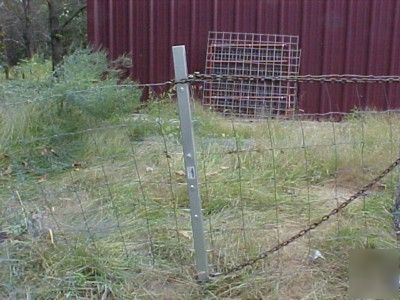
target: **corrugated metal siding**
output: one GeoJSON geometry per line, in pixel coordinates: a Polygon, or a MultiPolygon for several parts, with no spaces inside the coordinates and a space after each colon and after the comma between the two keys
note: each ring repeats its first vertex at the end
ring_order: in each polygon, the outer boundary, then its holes
{"type": "MultiPolygon", "coordinates": [[[[132,77],[144,83],[165,81],[173,77],[171,46],[184,43],[187,47],[190,72],[204,71],[208,31],[229,31],[299,35],[302,52],[301,74],[314,74],[343,73],[385,75],[400,75],[400,1],[394,0],[88,0],[88,36],[93,45],[103,47],[109,50],[110,56],[114,58],[124,53],[131,53],[134,60],[134,66],[131,72],[132,77]]],[[[299,90],[300,106],[306,113],[322,113],[334,111],[348,111],[356,107],[365,107],[383,109],[400,108],[400,84],[384,85],[380,84],[360,85],[339,85],[301,84],[299,90]]]]}

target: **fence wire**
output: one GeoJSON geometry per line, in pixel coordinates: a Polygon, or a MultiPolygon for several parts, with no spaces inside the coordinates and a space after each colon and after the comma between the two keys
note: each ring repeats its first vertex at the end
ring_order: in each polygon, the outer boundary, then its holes
{"type": "MultiPolygon", "coordinates": [[[[54,298],[63,296],[96,297],[107,294],[119,297],[112,285],[120,287],[131,277],[136,281],[137,296],[158,296],[145,277],[153,278],[155,272],[184,281],[193,278],[193,243],[177,108],[175,101],[159,101],[148,106],[140,114],[77,129],[7,136],[2,139],[11,143],[0,147],[1,220],[0,227],[0,264],[7,267],[0,274],[0,296],[18,298],[26,294],[54,298]],[[32,278],[31,285],[20,288],[27,278],[32,278]]],[[[334,280],[345,286],[346,255],[350,249],[359,247],[398,248],[393,222],[398,172],[392,172],[385,179],[380,175],[383,170],[393,171],[400,148],[400,116],[397,111],[343,113],[340,122],[331,119],[313,120],[314,115],[295,116],[289,119],[268,119],[252,123],[237,118],[225,118],[194,105],[194,118],[200,186],[211,267],[213,275],[241,274],[242,269],[256,276],[268,275],[267,287],[277,286],[276,295],[284,295],[305,276],[314,279],[304,285],[304,290],[311,292],[316,282],[334,280]],[[315,225],[318,219],[330,212],[336,220],[315,225]],[[361,196],[361,201],[340,211],[335,208],[346,205],[361,196]],[[293,243],[292,236],[307,236],[293,243]]],[[[359,76],[325,76],[321,82],[359,83],[359,76]]],[[[1,106],[1,115],[16,107],[49,100],[32,98],[28,101],[1,106]]],[[[367,77],[366,81],[397,82],[397,77],[367,77]]],[[[219,297],[232,295],[222,288],[212,292],[219,297]]],[[[207,78],[194,75],[188,81],[198,82],[207,78]]],[[[303,80],[317,80],[321,77],[304,76],[303,80]]],[[[98,91],[86,91],[81,93],[96,95],[98,91]]],[[[329,96],[329,85],[324,90],[329,96]]]]}

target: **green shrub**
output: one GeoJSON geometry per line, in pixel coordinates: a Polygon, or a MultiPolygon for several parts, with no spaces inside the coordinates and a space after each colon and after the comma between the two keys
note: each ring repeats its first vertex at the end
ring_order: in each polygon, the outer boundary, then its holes
{"type": "Polygon", "coordinates": [[[52,75],[49,63],[38,59],[21,64],[18,68],[28,74],[24,79],[19,79],[4,81],[0,84],[0,154],[6,155],[10,153],[19,160],[16,164],[27,157],[41,167],[48,167],[51,163],[43,162],[43,158],[38,154],[44,147],[59,148],[66,152],[73,151],[81,151],[85,145],[85,141],[78,143],[73,142],[80,135],[68,135],[83,130],[117,123],[122,121],[135,110],[139,102],[141,91],[129,80],[121,81],[118,70],[109,67],[106,54],[85,49],[80,50],[65,58],[63,65],[56,72],[57,77],[52,75]],[[57,135],[59,138],[50,138],[57,135]]]}

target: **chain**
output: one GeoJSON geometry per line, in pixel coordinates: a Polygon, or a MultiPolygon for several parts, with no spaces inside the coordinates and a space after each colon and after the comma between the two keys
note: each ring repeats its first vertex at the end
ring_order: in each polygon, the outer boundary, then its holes
{"type": "Polygon", "coordinates": [[[235,272],[239,271],[249,266],[253,265],[257,262],[266,258],[275,252],[276,252],[294,242],[304,236],[309,232],[328,220],[333,216],[337,214],[345,208],[351,203],[363,195],[387,175],[397,167],[400,163],[400,156],[387,168],[383,171],[375,178],[368,184],[363,187],[357,192],[342,203],[337,207],[333,209],[327,214],[317,221],[311,224],[307,227],[288,239],[280,243],[266,251],[261,253],[256,258],[249,259],[238,265],[226,270],[222,273],[214,274],[211,276],[215,277],[223,275],[228,275],[235,272]]]}
{"type": "Polygon", "coordinates": [[[282,76],[263,76],[265,77],[258,76],[236,75],[227,75],[205,74],[195,73],[190,75],[186,82],[175,82],[175,84],[180,83],[184,83],[198,81],[223,81],[234,82],[238,81],[255,82],[285,81],[304,82],[314,82],[337,83],[391,83],[400,82],[400,76],[390,75],[391,76],[371,75],[363,75],[341,74],[313,75],[282,76]]]}
{"type": "Polygon", "coordinates": [[[400,76],[387,76],[365,75],[336,74],[320,75],[309,75],[287,76],[267,76],[263,77],[255,76],[226,75],[211,75],[196,73],[192,75],[192,81],[228,81],[232,82],[239,81],[262,82],[271,81],[284,81],[307,82],[344,83],[387,83],[400,82],[400,76]]]}
{"type": "MultiPolygon", "coordinates": [[[[180,80],[173,79],[162,82],[130,85],[116,85],[119,87],[137,87],[141,88],[143,87],[166,86],[172,86],[180,84],[184,84],[208,81],[219,81],[236,82],[240,81],[253,82],[290,81],[299,82],[310,82],[341,83],[396,83],[400,83],[400,76],[391,75],[387,76],[375,75],[365,75],[343,74],[310,75],[284,76],[264,76],[230,75],[203,74],[196,72],[187,76],[188,78],[180,80]]],[[[81,91],[72,91],[71,93],[87,92],[87,90],[83,90],[81,91]]],[[[52,95],[55,96],[63,96],[61,95],[52,95]]]]}

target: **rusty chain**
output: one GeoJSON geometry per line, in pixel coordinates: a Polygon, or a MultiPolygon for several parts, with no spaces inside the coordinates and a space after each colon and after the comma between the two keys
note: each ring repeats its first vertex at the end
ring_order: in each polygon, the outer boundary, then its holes
{"type": "Polygon", "coordinates": [[[215,81],[238,82],[244,81],[247,82],[263,82],[286,81],[309,83],[314,83],[318,82],[327,83],[400,83],[400,76],[392,75],[387,76],[379,75],[366,75],[344,74],[307,75],[285,76],[262,76],[232,75],[203,74],[196,72],[196,73],[189,75],[187,79],[177,81],[171,80],[164,83],[172,85],[190,83],[215,81]]]}
{"type": "Polygon", "coordinates": [[[279,243],[275,246],[253,258],[246,260],[242,263],[228,269],[221,273],[211,275],[212,277],[216,277],[224,275],[228,275],[235,272],[239,271],[249,266],[253,265],[259,261],[264,259],[283,248],[294,242],[304,236],[312,230],[316,228],[320,225],[328,220],[333,216],[337,214],[345,208],[351,203],[363,195],[374,186],[387,175],[393,171],[400,163],[400,156],[388,167],[370,182],[342,203],[337,207],[333,209],[327,214],[317,221],[311,224],[307,227],[299,232],[288,239],[284,241],[279,243]]]}
{"type": "Polygon", "coordinates": [[[400,82],[400,76],[387,76],[365,75],[338,74],[316,75],[308,75],[286,76],[266,76],[262,77],[256,76],[228,75],[210,75],[206,74],[194,73],[191,78],[196,81],[246,81],[253,82],[284,81],[307,82],[343,83],[389,83],[400,82]]]}

